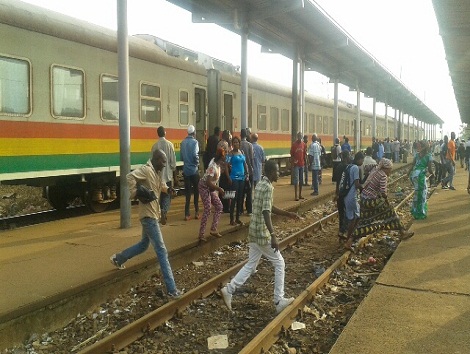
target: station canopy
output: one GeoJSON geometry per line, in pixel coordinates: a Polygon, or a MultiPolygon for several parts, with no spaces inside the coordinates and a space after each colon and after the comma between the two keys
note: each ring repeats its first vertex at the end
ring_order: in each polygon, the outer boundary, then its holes
{"type": "Polygon", "coordinates": [[[470,125],[470,1],[466,0],[433,0],[433,4],[437,19],[441,36],[443,40],[446,57],[453,86],[456,99],[462,121],[470,125]]]}
{"type": "Polygon", "coordinates": [[[382,65],[343,29],[317,4],[311,0],[167,0],[170,2],[191,12],[193,21],[197,23],[214,23],[233,32],[242,34],[244,23],[248,24],[248,38],[262,46],[263,50],[278,53],[292,59],[297,56],[304,60],[306,70],[313,70],[354,89],[358,86],[361,92],[401,111],[429,124],[443,124],[442,120],[395,76],[382,65]]]}

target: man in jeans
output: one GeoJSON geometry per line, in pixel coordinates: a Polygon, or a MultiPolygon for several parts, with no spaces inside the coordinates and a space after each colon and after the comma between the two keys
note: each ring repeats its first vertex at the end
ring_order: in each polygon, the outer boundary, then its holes
{"type": "Polygon", "coordinates": [[[447,146],[447,150],[445,158],[445,168],[447,172],[447,176],[441,181],[442,189],[446,189],[455,190],[455,188],[453,185],[453,178],[455,174],[455,154],[456,150],[455,143],[455,132],[451,132],[451,138],[448,142],[447,146]]]}
{"type": "Polygon", "coordinates": [[[185,205],[185,221],[191,220],[190,211],[191,188],[193,189],[194,197],[195,219],[199,219],[199,211],[198,204],[199,194],[198,190],[199,176],[199,169],[198,171],[199,163],[199,148],[197,140],[195,138],[195,128],[193,125],[189,125],[187,130],[188,136],[181,142],[180,151],[181,160],[183,161],[183,171],[185,191],[186,200],[185,205]]]}
{"type": "Polygon", "coordinates": [[[295,219],[301,218],[295,213],[286,211],[278,208],[273,205],[273,192],[274,188],[271,182],[276,182],[279,177],[279,167],[275,161],[270,160],[265,163],[265,175],[257,185],[255,191],[253,206],[253,213],[249,227],[249,232],[248,236],[249,248],[248,261],[232,280],[221,290],[222,295],[225,305],[231,310],[232,295],[238,287],[242,286],[255,271],[262,254],[272,263],[275,271],[274,278],[274,303],[278,314],[286,307],[294,301],[294,298],[284,298],[285,261],[279,251],[279,247],[271,219],[271,213],[286,216],[295,219]]]}
{"type": "Polygon", "coordinates": [[[147,163],[139,168],[133,171],[126,176],[131,199],[139,197],[139,217],[142,227],[142,237],[141,241],[119,253],[115,254],[110,257],[111,263],[119,269],[125,269],[124,263],[135,256],[142,253],[152,244],[157,255],[162,275],[169,297],[176,298],[180,297],[181,293],[176,286],[173,275],[164,241],[159,226],[158,221],[160,217],[160,208],[157,196],[162,192],[167,192],[167,187],[163,182],[160,174],[167,161],[165,154],[162,150],[156,149],[147,163]],[[153,198],[145,200],[137,192],[137,185],[142,185],[148,190],[153,192],[153,198]]]}
{"type": "MultiPolygon", "coordinates": [[[[311,195],[315,196],[319,195],[319,176],[321,169],[321,148],[318,142],[318,138],[316,134],[312,134],[312,143],[308,149],[308,153],[309,165],[311,166],[312,174],[312,187],[313,191],[311,195]]],[[[346,147],[343,151],[348,151],[346,147]]]]}

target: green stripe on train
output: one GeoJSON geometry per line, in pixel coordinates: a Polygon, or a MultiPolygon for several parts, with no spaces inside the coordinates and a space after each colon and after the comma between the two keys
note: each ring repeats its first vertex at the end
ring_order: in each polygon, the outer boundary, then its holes
{"type": "MultiPolygon", "coordinates": [[[[0,157],[0,173],[15,173],[54,170],[81,169],[102,167],[111,166],[120,166],[120,161],[119,154],[87,154],[83,155],[59,155],[37,156],[26,156],[0,157]]],[[[143,164],[149,159],[149,153],[131,153],[131,164],[143,164]]]]}
{"type": "MultiPolygon", "coordinates": [[[[75,155],[20,156],[0,157],[0,173],[17,173],[56,170],[80,169],[104,167],[111,166],[120,166],[119,154],[77,154],[75,155]]],[[[146,163],[151,154],[148,153],[131,153],[131,163],[133,165],[146,163]]],[[[286,149],[272,148],[274,149],[265,149],[265,155],[279,155],[289,153],[286,149]]],[[[177,161],[180,161],[180,155],[177,151],[176,156],[177,161]]]]}

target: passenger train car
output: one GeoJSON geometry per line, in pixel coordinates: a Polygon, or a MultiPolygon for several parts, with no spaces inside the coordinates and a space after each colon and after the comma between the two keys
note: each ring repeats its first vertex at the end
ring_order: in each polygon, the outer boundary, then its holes
{"type": "MultiPolygon", "coordinates": [[[[115,32],[34,6],[11,0],[0,0],[0,31],[2,42],[0,51],[0,183],[5,184],[25,184],[43,187],[50,202],[57,209],[65,208],[69,200],[80,197],[95,211],[103,211],[110,202],[117,198],[119,169],[119,150],[117,41],[115,32]]],[[[129,37],[131,152],[132,168],[146,162],[151,148],[157,138],[156,130],[161,124],[165,127],[168,139],[174,143],[179,161],[179,144],[186,137],[187,125],[194,124],[202,152],[208,135],[216,125],[239,134],[241,101],[239,72],[231,65],[188,50],[148,35],[129,37]]],[[[248,126],[259,135],[259,141],[270,158],[287,159],[291,143],[291,89],[249,77],[248,126]]],[[[328,151],[332,143],[333,101],[306,94],[305,105],[305,134],[318,133],[328,151]]],[[[356,111],[354,106],[341,104],[339,111],[339,134],[349,136],[353,143],[356,111]]],[[[361,111],[362,146],[371,145],[372,114],[361,111]]],[[[377,117],[378,137],[393,136],[393,124],[389,124],[389,131],[385,132],[384,117],[377,117]]]]}

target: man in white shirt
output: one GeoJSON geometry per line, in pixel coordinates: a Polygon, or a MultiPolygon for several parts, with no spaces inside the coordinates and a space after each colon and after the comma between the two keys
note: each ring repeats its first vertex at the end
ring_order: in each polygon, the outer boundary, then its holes
{"type": "Polygon", "coordinates": [[[163,126],[157,127],[157,133],[160,139],[152,146],[151,153],[158,149],[162,150],[166,154],[167,160],[167,164],[163,168],[161,172],[162,182],[170,189],[170,193],[161,193],[159,197],[160,206],[161,210],[160,224],[165,225],[167,221],[167,215],[171,202],[171,194],[173,186],[173,181],[176,181],[176,158],[173,144],[166,139],[166,132],[163,126]]]}

